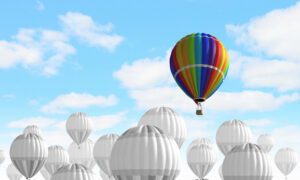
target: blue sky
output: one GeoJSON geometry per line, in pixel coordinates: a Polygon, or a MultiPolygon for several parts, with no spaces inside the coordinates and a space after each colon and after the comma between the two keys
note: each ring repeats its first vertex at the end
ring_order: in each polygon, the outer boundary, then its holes
{"type": "MultiPolygon", "coordinates": [[[[216,130],[222,122],[234,118],[247,121],[255,137],[262,133],[270,133],[276,138],[277,143],[273,150],[272,155],[281,147],[290,146],[300,153],[299,139],[294,138],[300,136],[299,112],[300,104],[299,90],[300,86],[300,50],[298,44],[300,40],[300,26],[298,22],[300,15],[300,2],[290,0],[280,1],[204,1],[200,0],[162,1],[91,1],[87,2],[61,1],[28,1],[1,2],[0,11],[0,83],[0,106],[1,110],[0,127],[0,148],[7,150],[14,137],[20,133],[27,124],[39,124],[50,146],[57,142],[67,148],[71,140],[67,135],[64,128],[64,122],[72,112],[83,111],[90,115],[97,124],[91,138],[95,140],[101,135],[112,132],[120,134],[130,127],[134,126],[146,110],[155,106],[169,106],[181,113],[186,120],[189,135],[182,149],[182,158],[185,159],[185,148],[195,137],[208,137],[214,141],[216,130]],[[211,34],[221,40],[228,50],[230,59],[229,75],[217,93],[204,104],[205,115],[201,117],[194,115],[195,105],[177,87],[172,78],[168,65],[169,51],[180,38],[193,32],[203,32],[211,34]]],[[[185,165],[181,178],[195,178],[185,165]]],[[[217,179],[218,163],[208,177],[217,179]]],[[[289,179],[297,178],[297,168],[289,179]]],[[[4,176],[4,165],[0,175],[4,176]]],[[[277,171],[275,179],[281,177],[277,171]]],[[[219,162],[224,157],[220,153],[219,162]]]]}

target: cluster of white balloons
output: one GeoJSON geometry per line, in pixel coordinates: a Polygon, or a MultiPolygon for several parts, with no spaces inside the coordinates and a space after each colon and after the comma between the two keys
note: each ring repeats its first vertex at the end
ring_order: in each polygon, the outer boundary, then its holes
{"type": "MultiPolygon", "coordinates": [[[[269,134],[263,134],[258,137],[257,144],[251,143],[252,135],[251,131],[245,123],[239,120],[230,120],[223,123],[218,129],[216,135],[216,142],[219,149],[225,157],[222,164],[219,168],[219,174],[222,180],[271,180],[273,177],[271,162],[272,164],[272,159],[268,154],[274,145],[274,138],[269,134]]],[[[210,171],[216,162],[217,157],[216,156],[217,151],[213,143],[209,139],[201,138],[193,141],[189,146],[187,150],[187,159],[190,169],[202,180],[210,171]]],[[[291,148],[283,148],[278,151],[275,156],[275,163],[280,171],[286,176],[294,169],[297,163],[297,155],[291,148]]]]}
{"type": "MultiPolygon", "coordinates": [[[[180,148],[185,140],[187,131],[185,123],[181,115],[170,108],[166,107],[158,107],[151,109],[144,114],[139,121],[137,126],[129,129],[120,136],[116,134],[107,134],[100,137],[95,143],[88,138],[92,131],[92,122],[88,115],[80,112],[72,114],[66,121],[66,130],[73,141],[70,145],[67,152],[62,146],[56,145],[47,147],[42,137],[40,129],[36,126],[29,126],[25,128],[23,133],[16,138],[13,142],[10,149],[10,156],[12,163],[7,168],[7,175],[10,180],[19,180],[24,176],[27,180],[40,172],[46,180],[95,180],[92,170],[96,164],[99,166],[101,175],[104,180],[174,180],[180,174],[181,164],[180,148]]],[[[267,153],[271,150],[274,144],[273,138],[268,134],[261,135],[258,139],[256,144],[251,143],[252,134],[247,125],[243,122],[239,120],[231,120],[223,123],[219,128],[216,135],[216,145],[207,138],[200,138],[191,142],[187,149],[187,161],[190,168],[200,179],[204,179],[214,166],[217,160],[217,146],[225,157],[223,163],[219,169],[220,176],[225,180],[271,180],[273,176],[270,164],[271,159],[267,153]]],[[[290,148],[279,149],[275,157],[275,162],[277,166],[283,173],[286,176],[294,169],[297,163],[297,154],[290,148]]],[[[4,156],[2,151],[0,151],[0,165],[4,160],[4,156]]]]}

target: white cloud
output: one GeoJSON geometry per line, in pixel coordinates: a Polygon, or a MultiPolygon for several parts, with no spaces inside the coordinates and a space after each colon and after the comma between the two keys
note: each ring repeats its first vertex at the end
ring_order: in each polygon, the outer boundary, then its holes
{"type": "Polygon", "coordinates": [[[232,77],[240,77],[245,86],[250,87],[258,87],[277,88],[280,92],[291,90],[295,90],[300,88],[300,79],[298,78],[300,75],[300,62],[283,60],[265,60],[257,57],[253,57],[245,56],[240,53],[236,51],[231,50],[229,53],[231,61],[231,65],[229,75],[232,77]]]}
{"type": "Polygon", "coordinates": [[[11,99],[17,98],[16,97],[16,95],[14,94],[6,94],[2,96],[2,98],[11,99]]]}
{"type": "Polygon", "coordinates": [[[284,9],[277,9],[272,11],[268,13],[263,16],[254,18],[249,22],[242,25],[227,25],[226,27],[228,32],[236,37],[236,41],[241,44],[245,44],[252,50],[265,52],[269,55],[276,56],[287,59],[300,60],[300,54],[298,42],[300,41],[300,26],[299,22],[300,16],[300,3],[298,2],[297,4],[288,8],[284,9]]]}
{"type": "Polygon", "coordinates": [[[41,11],[45,9],[45,7],[43,3],[41,1],[37,0],[36,3],[37,1],[37,9],[41,11]]]}
{"type": "Polygon", "coordinates": [[[216,122],[212,120],[208,120],[208,119],[204,117],[206,119],[201,118],[201,120],[200,120],[196,118],[184,117],[187,127],[187,138],[195,139],[198,138],[202,137],[209,138],[214,138],[217,130],[211,127],[215,127],[216,122]]]}
{"type": "Polygon", "coordinates": [[[17,35],[14,36],[13,41],[9,41],[1,40],[0,43],[0,68],[5,69],[13,67],[20,64],[25,68],[37,68],[41,70],[43,74],[49,75],[53,75],[57,73],[57,69],[65,60],[67,56],[75,53],[75,50],[72,45],[68,44],[68,38],[62,32],[42,29],[37,30],[33,29],[20,29],[17,35]]]}
{"type": "MultiPolygon", "coordinates": [[[[177,87],[172,79],[171,74],[168,69],[168,64],[169,50],[165,58],[146,59],[134,61],[131,65],[124,64],[119,71],[114,72],[114,76],[121,81],[121,84],[129,90],[130,97],[134,99],[138,108],[141,109],[148,109],[157,106],[167,106],[185,112],[193,113],[195,110],[195,103],[183,93],[181,89],[177,87]],[[151,72],[153,76],[149,76],[151,72]]],[[[209,99],[204,104],[204,110],[207,109],[214,111],[239,111],[243,112],[248,111],[262,111],[273,110],[286,103],[295,101],[299,99],[299,95],[297,93],[275,96],[271,93],[259,91],[243,91],[239,92],[217,92],[209,99]]],[[[231,51],[230,53],[234,58],[233,63],[234,67],[232,76],[236,76],[247,72],[245,64],[254,62],[256,59],[248,57],[241,57],[241,54],[235,51],[231,51]]]]}
{"type": "Polygon", "coordinates": [[[15,121],[11,121],[8,125],[8,127],[17,128],[24,128],[29,125],[36,125],[41,128],[44,128],[49,126],[55,123],[56,121],[57,120],[52,118],[38,117],[29,117],[31,118],[26,118],[19,120],[15,121]]]}
{"type": "Polygon", "coordinates": [[[167,82],[174,82],[170,80],[172,78],[170,74],[169,68],[169,64],[170,50],[168,50],[164,58],[158,57],[157,57],[153,59],[147,58],[134,61],[133,63],[129,65],[127,64],[123,64],[120,70],[117,71],[113,73],[114,77],[121,81],[122,85],[127,88],[134,89],[138,89],[149,88],[164,84],[167,82]]]}
{"type": "Polygon", "coordinates": [[[76,36],[82,40],[90,44],[91,45],[97,46],[101,46],[108,49],[109,51],[113,51],[117,45],[118,45],[123,41],[124,37],[121,36],[116,34],[107,34],[112,31],[111,30],[113,26],[111,23],[110,23],[106,25],[99,25],[95,23],[91,17],[80,13],[70,12],[69,12],[64,15],[59,16],[60,19],[63,23],[65,30],[72,35],[76,36]]]}
{"type": "Polygon", "coordinates": [[[243,122],[247,123],[248,126],[261,127],[265,127],[274,123],[272,121],[268,119],[262,118],[263,119],[258,119],[246,120],[243,122]]]}
{"type": "Polygon", "coordinates": [[[296,93],[285,95],[281,95],[277,97],[275,97],[272,93],[268,93],[260,91],[243,91],[241,92],[216,92],[211,98],[207,100],[206,105],[206,107],[213,110],[228,111],[236,110],[243,111],[261,111],[272,110],[277,108],[283,104],[288,102],[292,102],[298,100],[300,96],[296,93]]]}
{"type": "Polygon", "coordinates": [[[137,90],[130,90],[129,93],[131,98],[135,99],[137,107],[140,109],[144,109],[145,110],[158,106],[165,106],[180,110],[186,112],[191,112],[191,113],[195,111],[195,106],[196,106],[193,101],[186,96],[178,87],[170,87],[166,86],[168,87],[156,87],[147,89],[137,90]]]}
{"type": "Polygon", "coordinates": [[[91,120],[92,120],[94,125],[93,128],[96,132],[97,131],[110,128],[116,125],[122,121],[126,120],[125,114],[126,114],[125,112],[121,112],[119,113],[110,115],[92,116],[91,115],[91,120]]]}
{"type": "Polygon", "coordinates": [[[49,103],[41,107],[41,111],[45,113],[55,114],[59,114],[68,113],[67,109],[72,108],[86,108],[92,106],[112,106],[116,104],[117,104],[117,98],[113,95],[109,95],[108,97],[100,96],[95,96],[90,94],[84,93],[80,94],[72,92],[73,93],[61,95],[59,96],[49,103]]]}
{"type": "MultiPolygon", "coordinates": [[[[248,111],[262,111],[273,110],[286,103],[295,101],[299,99],[299,95],[297,93],[282,95],[275,97],[272,93],[268,93],[259,91],[244,91],[240,92],[217,92],[209,99],[204,103],[204,110],[206,109],[216,111],[239,111],[243,112],[248,111]]],[[[184,94],[179,88],[175,87],[164,87],[160,88],[153,88],[142,90],[130,90],[130,97],[136,100],[137,107],[141,109],[148,109],[152,107],[159,106],[168,106],[180,110],[184,112],[194,112],[196,106],[193,101],[184,94]]]]}

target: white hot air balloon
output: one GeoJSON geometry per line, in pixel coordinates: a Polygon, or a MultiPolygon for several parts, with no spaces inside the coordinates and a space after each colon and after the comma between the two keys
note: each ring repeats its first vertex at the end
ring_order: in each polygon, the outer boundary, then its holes
{"type": "Polygon", "coordinates": [[[6,158],[6,154],[4,150],[0,150],[0,165],[4,162],[6,158]]]}
{"type": "Polygon", "coordinates": [[[187,161],[190,168],[193,172],[196,175],[201,179],[203,179],[211,170],[216,162],[217,158],[217,154],[216,149],[212,146],[210,145],[213,143],[201,143],[197,144],[194,144],[191,148],[187,150],[187,161]]]}
{"type": "Polygon", "coordinates": [[[30,125],[26,127],[25,128],[23,132],[24,133],[30,133],[37,134],[37,135],[42,137],[42,135],[41,131],[39,127],[35,125],[30,125]]]}
{"type": "Polygon", "coordinates": [[[48,172],[52,175],[61,167],[65,165],[69,164],[69,155],[68,153],[63,147],[55,145],[56,146],[50,146],[48,149],[48,157],[46,162],[45,165],[44,165],[48,172]]]}
{"type": "Polygon", "coordinates": [[[149,110],[142,116],[138,124],[139,125],[151,125],[155,126],[159,128],[167,135],[171,137],[175,140],[179,147],[180,148],[184,142],[184,141],[186,137],[186,125],[184,120],[181,115],[172,109],[168,107],[157,107],[149,110]]]}
{"type": "Polygon", "coordinates": [[[176,178],[180,171],[181,163],[181,158],[179,149],[176,143],[173,138],[170,138],[166,135],[159,129],[153,126],[147,125],[142,125],[130,129],[125,132],[119,137],[114,146],[111,154],[110,163],[111,170],[114,177],[118,180],[165,180],[172,180],[176,178]]]}
{"type": "Polygon", "coordinates": [[[82,164],[88,168],[89,170],[93,169],[96,163],[94,159],[93,154],[94,143],[92,140],[88,139],[86,141],[79,145],[79,148],[76,143],[73,142],[69,147],[68,151],[70,160],[71,163],[75,163],[82,164]]]}
{"type": "Polygon", "coordinates": [[[90,118],[89,118],[87,114],[80,112],[76,112],[78,113],[73,113],[67,120],[66,125],[66,129],[68,133],[73,140],[77,145],[79,145],[85,141],[91,133],[92,131],[92,122],[90,118]]]}
{"type": "Polygon", "coordinates": [[[283,148],[278,150],[275,156],[275,163],[279,170],[285,175],[285,176],[287,180],[287,176],[293,171],[297,164],[298,160],[298,156],[296,152],[293,149],[289,148],[283,148]]]}
{"type": "MultiPolygon", "coordinates": [[[[112,177],[110,166],[109,162],[112,149],[119,136],[120,135],[114,134],[106,134],[108,135],[101,136],[97,141],[95,144],[93,152],[94,154],[94,158],[99,167],[108,177],[112,177]]],[[[103,177],[102,174],[101,176],[103,177]]]]}
{"type": "Polygon", "coordinates": [[[22,175],[16,168],[13,164],[9,164],[7,168],[7,175],[9,179],[10,180],[21,180],[22,176],[22,175]]]}
{"type": "Polygon", "coordinates": [[[247,144],[240,145],[233,148],[226,156],[223,162],[222,169],[224,180],[272,180],[273,176],[272,172],[272,168],[266,154],[262,151],[258,145],[250,143],[245,143],[247,144]]]}
{"type": "Polygon", "coordinates": [[[257,145],[259,145],[262,150],[266,153],[269,153],[274,145],[274,138],[269,134],[263,134],[259,136],[257,140],[257,145]]]}
{"type": "Polygon", "coordinates": [[[66,165],[62,167],[55,173],[53,175],[51,179],[52,180],[96,180],[93,173],[87,168],[83,165],[74,163],[76,164],[72,164],[66,165]]]}
{"type": "Polygon", "coordinates": [[[206,138],[200,138],[193,140],[188,146],[187,151],[188,153],[189,149],[190,149],[194,146],[196,145],[203,144],[210,146],[211,146],[211,147],[216,149],[216,146],[215,145],[210,139],[206,138]]]}
{"type": "Polygon", "coordinates": [[[47,171],[45,167],[44,167],[42,168],[41,168],[40,172],[42,176],[43,176],[45,180],[50,180],[51,178],[51,174],[47,171]]]}
{"type": "Polygon", "coordinates": [[[226,155],[233,147],[246,143],[251,142],[252,136],[252,134],[248,126],[243,122],[239,120],[230,120],[225,122],[219,127],[217,131],[216,138],[217,145],[223,154],[226,155]]]}
{"type": "Polygon", "coordinates": [[[101,175],[102,180],[115,180],[114,177],[110,177],[105,173],[101,170],[101,167],[99,170],[100,177],[101,175]]]}
{"type": "Polygon", "coordinates": [[[221,164],[218,171],[219,173],[220,178],[223,180],[224,180],[222,169],[222,164],[221,164]]]}
{"type": "Polygon", "coordinates": [[[28,179],[32,177],[39,172],[39,171],[43,166],[48,156],[48,150],[46,145],[43,139],[39,136],[35,134],[30,133],[26,133],[20,135],[15,139],[11,145],[10,150],[10,157],[13,163],[22,175],[28,179]]]}

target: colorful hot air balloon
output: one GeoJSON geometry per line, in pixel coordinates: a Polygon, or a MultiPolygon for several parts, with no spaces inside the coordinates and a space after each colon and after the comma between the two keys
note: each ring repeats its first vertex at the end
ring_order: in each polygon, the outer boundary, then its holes
{"type": "Polygon", "coordinates": [[[12,162],[22,175],[28,179],[32,177],[39,172],[39,171],[43,166],[48,156],[48,150],[46,145],[43,139],[39,136],[35,134],[31,133],[26,133],[20,135],[15,139],[11,145],[10,150],[10,157],[12,162]]]}
{"type": "Polygon", "coordinates": [[[171,139],[166,135],[159,129],[154,126],[148,125],[142,125],[130,129],[125,132],[119,137],[114,146],[112,150],[110,161],[110,167],[113,174],[116,180],[175,180],[180,171],[181,161],[180,152],[178,146],[172,137],[171,139]]]}
{"type": "Polygon", "coordinates": [[[217,145],[218,147],[225,156],[235,146],[250,142],[252,138],[252,134],[250,129],[247,125],[247,124],[239,120],[230,120],[225,122],[219,127],[217,131],[216,138],[217,145]]]}
{"type": "Polygon", "coordinates": [[[167,135],[173,138],[180,148],[184,142],[184,141],[186,137],[186,125],[184,120],[181,115],[172,109],[168,107],[157,107],[149,110],[142,116],[138,124],[139,125],[151,125],[155,126],[159,128],[167,135]]]}
{"type": "Polygon", "coordinates": [[[201,115],[203,114],[201,106],[201,102],[203,102],[207,99],[219,88],[227,74],[229,65],[229,60],[227,52],[225,48],[221,42],[215,37],[208,34],[202,33],[194,33],[184,37],[179,41],[177,43],[173,49],[170,58],[170,66],[171,72],[175,80],[180,87],[185,93],[188,96],[199,106],[196,112],[197,115],[201,115]]]}
{"type": "Polygon", "coordinates": [[[296,166],[298,162],[298,156],[296,152],[293,149],[289,148],[281,148],[283,149],[279,149],[275,156],[275,162],[278,169],[285,175],[285,179],[287,180],[287,176],[293,171],[296,166]]]}
{"type": "Polygon", "coordinates": [[[48,157],[46,162],[45,165],[44,165],[48,172],[52,175],[61,167],[68,164],[69,162],[69,155],[67,151],[62,147],[57,145],[53,146],[48,147],[48,157]]]}
{"type": "Polygon", "coordinates": [[[108,179],[112,177],[112,175],[110,167],[110,163],[109,161],[112,149],[115,143],[119,137],[119,135],[115,134],[108,134],[100,137],[95,144],[93,151],[94,157],[95,160],[101,170],[100,172],[102,172],[106,174],[104,177],[102,173],[101,175],[103,179],[107,177],[106,176],[108,176],[108,179]]]}
{"type": "Polygon", "coordinates": [[[247,144],[240,145],[233,148],[226,156],[223,162],[222,169],[224,180],[272,180],[273,176],[272,167],[268,158],[266,154],[262,151],[258,145],[249,143],[245,143],[247,144]]]}

